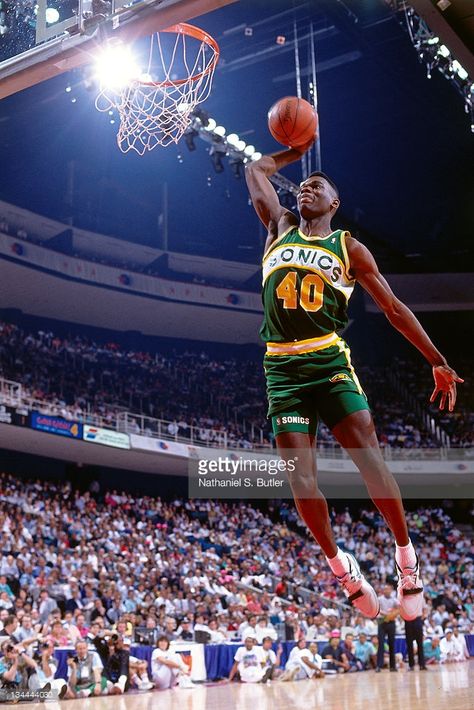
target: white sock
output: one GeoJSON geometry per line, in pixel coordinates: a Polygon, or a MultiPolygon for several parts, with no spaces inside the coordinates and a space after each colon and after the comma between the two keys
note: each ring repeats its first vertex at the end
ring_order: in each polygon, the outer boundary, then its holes
{"type": "Polygon", "coordinates": [[[143,682],[150,682],[149,679],[148,673],[146,671],[142,673],[141,680],[143,682]]]}
{"type": "Polygon", "coordinates": [[[331,558],[325,557],[332,571],[336,576],[340,577],[345,575],[349,570],[349,565],[346,554],[339,548],[337,548],[337,553],[335,557],[331,558]]]}
{"type": "Polygon", "coordinates": [[[413,545],[411,541],[409,541],[408,545],[400,547],[396,544],[395,558],[398,565],[401,569],[410,568],[414,568],[416,565],[416,554],[413,545]]]}

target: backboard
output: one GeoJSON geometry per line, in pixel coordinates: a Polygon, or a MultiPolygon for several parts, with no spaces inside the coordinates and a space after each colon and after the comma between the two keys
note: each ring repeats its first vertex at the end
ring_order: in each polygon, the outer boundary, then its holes
{"type": "Polygon", "coordinates": [[[107,37],[114,36],[129,42],[177,23],[186,21],[236,1],[232,0],[18,0],[14,2],[2,2],[0,12],[0,99],[81,65],[92,62],[99,46],[107,37]]]}

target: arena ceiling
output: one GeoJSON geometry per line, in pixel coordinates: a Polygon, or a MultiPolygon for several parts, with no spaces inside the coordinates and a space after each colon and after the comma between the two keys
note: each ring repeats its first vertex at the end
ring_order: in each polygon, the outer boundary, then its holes
{"type": "MultiPolygon", "coordinates": [[[[308,29],[312,22],[316,38],[322,166],[340,186],[343,205],[339,221],[357,233],[372,247],[386,270],[460,270],[472,269],[472,246],[474,187],[472,175],[473,137],[461,98],[447,80],[435,71],[429,81],[407,34],[385,0],[242,0],[194,21],[217,38],[222,50],[213,92],[205,106],[211,117],[264,153],[278,149],[266,128],[266,110],[278,97],[296,93],[293,35],[295,23],[299,38],[303,88],[308,82],[308,29]]],[[[264,236],[250,205],[243,180],[236,180],[228,164],[222,174],[215,174],[204,142],[196,141],[196,151],[189,152],[184,143],[142,157],[121,154],[117,149],[110,117],[94,110],[94,93],[85,87],[83,70],[77,70],[0,101],[0,159],[2,166],[0,197],[48,216],[71,220],[77,225],[157,247],[163,246],[165,182],[167,196],[168,247],[175,251],[257,262],[264,236]]],[[[294,182],[301,179],[299,165],[285,171],[294,182]]]]}

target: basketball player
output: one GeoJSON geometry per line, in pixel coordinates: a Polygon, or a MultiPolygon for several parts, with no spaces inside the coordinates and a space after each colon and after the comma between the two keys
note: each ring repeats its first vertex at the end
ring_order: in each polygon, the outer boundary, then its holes
{"type": "Polygon", "coordinates": [[[439,408],[453,410],[456,399],[456,382],[463,382],[433,344],[412,312],[396,298],[367,248],[345,231],[332,229],[331,221],[340,204],[338,189],[331,179],[321,172],[312,173],[301,185],[297,198],[299,217],[281,206],[269,177],[297,159],[312,146],[312,141],[301,148],[291,148],[249,163],[246,170],[246,180],[255,210],[268,231],[263,260],[263,290],[264,320],[260,334],[268,346],[264,360],[269,409],[279,454],[284,460],[297,459],[294,472],[287,472],[298,512],[323,551],[330,567],[342,586],[349,601],[367,618],[375,618],[380,611],[377,594],[362,574],[354,557],[338,548],[330,524],[327,503],[318,486],[314,447],[319,417],[324,421],[342,447],[347,450],[361,473],[370,495],[395,537],[395,557],[399,580],[397,592],[402,618],[410,621],[420,615],[423,603],[423,588],[417,555],[410,540],[398,485],[388,469],[380,451],[368,403],[352,365],[348,346],[338,334],[347,324],[347,305],[356,281],[368,292],[389,320],[425,357],[432,367],[435,386],[430,401],[441,395],[439,408]]]}

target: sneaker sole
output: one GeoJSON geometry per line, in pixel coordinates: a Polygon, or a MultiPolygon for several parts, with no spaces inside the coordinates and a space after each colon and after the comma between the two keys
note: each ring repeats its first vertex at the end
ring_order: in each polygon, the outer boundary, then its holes
{"type": "Polygon", "coordinates": [[[347,556],[350,557],[352,563],[357,571],[361,576],[363,581],[368,585],[371,595],[374,601],[375,599],[377,611],[373,616],[367,614],[356,606],[354,605],[353,601],[350,602],[352,606],[364,616],[369,619],[375,619],[379,615],[380,611],[380,603],[377,595],[375,591],[360,570],[359,564],[355,558],[351,553],[346,553],[347,556]]]}

